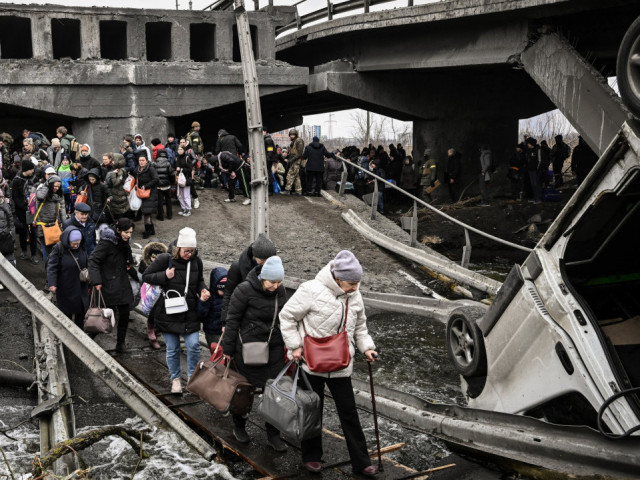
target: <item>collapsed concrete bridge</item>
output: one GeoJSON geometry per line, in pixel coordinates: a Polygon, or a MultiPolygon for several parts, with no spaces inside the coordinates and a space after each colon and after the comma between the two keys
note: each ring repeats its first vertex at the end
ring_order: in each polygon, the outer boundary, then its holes
{"type": "MultiPolygon", "coordinates": [[[[59,7],[51,6],[1,5],[0,13],[0,129],[12,132],[22,128],[50,133],[61,124],[67,125],[79,139],[92,145],[97,155],[114,149],[123,134],[141,132],[149,141],[151,135],[165,138],[168,131],[185,133],[195,117],[205,123],[207,111],[223,105],[237,104],[245,99],[237,31],[233,12],[218,12],[59,7]]],[[[261,92],[265,96],[299,87],[308,81],[307,69],[275,61],[275,29],[291,19],[275,9],[251,13],[249,18],[261,92]]],[[[212,144],[213,126],[208,133],[203,130],[206,144],[212,144]]],[[[224,121],[216,119],[215,130],[224,126],[224,121]]]]}

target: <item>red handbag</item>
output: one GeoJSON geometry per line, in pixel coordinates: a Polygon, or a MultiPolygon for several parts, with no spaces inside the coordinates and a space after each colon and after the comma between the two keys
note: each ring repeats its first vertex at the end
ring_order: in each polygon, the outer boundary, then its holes
{"type": "Polygon", "coordinates": [[[303,320],[303,327],[305,331],[304,344],[304,358],[310,371],[320,373],[327,373],[332,372],[346,368],[350,363],[349,339],[346,330],[346,326],[348,315],[348,298],[345,303],[344,316],[343,320],[338,328],[338,334],[319,338],[308,336],[303,320]]]}
{"type": "Polygon", "coordinates": [[[76,197],[75,204],[73,205],[76,205],[80,203],[87,203],[88,199],[88,185],[85,189],[78,193],[76,197]]]}

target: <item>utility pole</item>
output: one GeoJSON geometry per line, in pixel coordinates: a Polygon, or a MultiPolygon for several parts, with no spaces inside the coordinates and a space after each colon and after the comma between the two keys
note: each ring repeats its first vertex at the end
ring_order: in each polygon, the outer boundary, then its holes
{"type": "Polygon", "coordinates": [[[251,243],[262,233],[269,235],[268,196],[268,184],[266,156],[262,131],[262,122],[259,90],[256,67],[252,47],[248,15],[244,5],[244,0],[235,0],[234,11],[236,18],[244,82],[245,100],[250,155],[252,160],[251,169],[251,243]]]}
{"type": "Polygon", "coordinates": [[[369,111],[366,111],[366,121],[365,142],[365,147],[367,147],[367,149],[370,142],[371,124],[370,113],[369,111]]]}
{"type": "Polygon", "coordinates": [[[329,120],[326,122],[329,124],[328,133],[328,139],[332,139],[333,137],[333,131],[332,126],[334,123],[338,123],[334,120],[333,121],[334,114],[332,113],[330,114],[329,115],[329,120]]]}
{"type": "Polygon", "coordinates": [[[176,0],[176,10],[179,10],[179,0],[176,0]]]}

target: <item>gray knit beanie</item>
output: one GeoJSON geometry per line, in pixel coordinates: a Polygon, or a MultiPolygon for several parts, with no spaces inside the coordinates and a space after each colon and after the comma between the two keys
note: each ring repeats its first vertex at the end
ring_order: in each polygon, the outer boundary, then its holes
{"type": "Polygon", "coordinates": [[[283,281],[284,279],[284,270],[282,262],[280,256],[270,256],[263,265],[260,274],[260,279],[274,282],[283,281]]]}
{"type": "Polygon", "coordinates": [[[336,279],[342,280],[348,282],[360,282],[362,278],[363,272],[361,265],[353,253],[347,250],[341,250],[336,256],[333,261],[333,267],[332,272],[336,279]]]}
{"type": "Polygon", "coordinates": [[[251,244],[252,250],[252,254],[254,258],[266,259],[277,254],[276,249],[272,241],[264,234],[260,234],[258,238],[251,244]]]}

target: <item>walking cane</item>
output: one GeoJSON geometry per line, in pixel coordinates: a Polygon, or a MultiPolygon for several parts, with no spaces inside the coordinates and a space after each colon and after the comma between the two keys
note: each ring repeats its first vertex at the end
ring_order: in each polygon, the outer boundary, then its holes
{"type": "MultiPolygon", "coordinates": [[[[378,423],[376,406],[374,388],[372,368],[372,362],[367,361],[368,365],[370,382],[370,388],[372,403],[372,407],[374,422],[374,426],[376,438],[377,451],[378,461],[378,468],[379,472],[383,472],[384,470],[381,458],[380,444],[378,423]]],[[[375,353],[371,355],[375,359],[379,356],[375,353]]]]}

